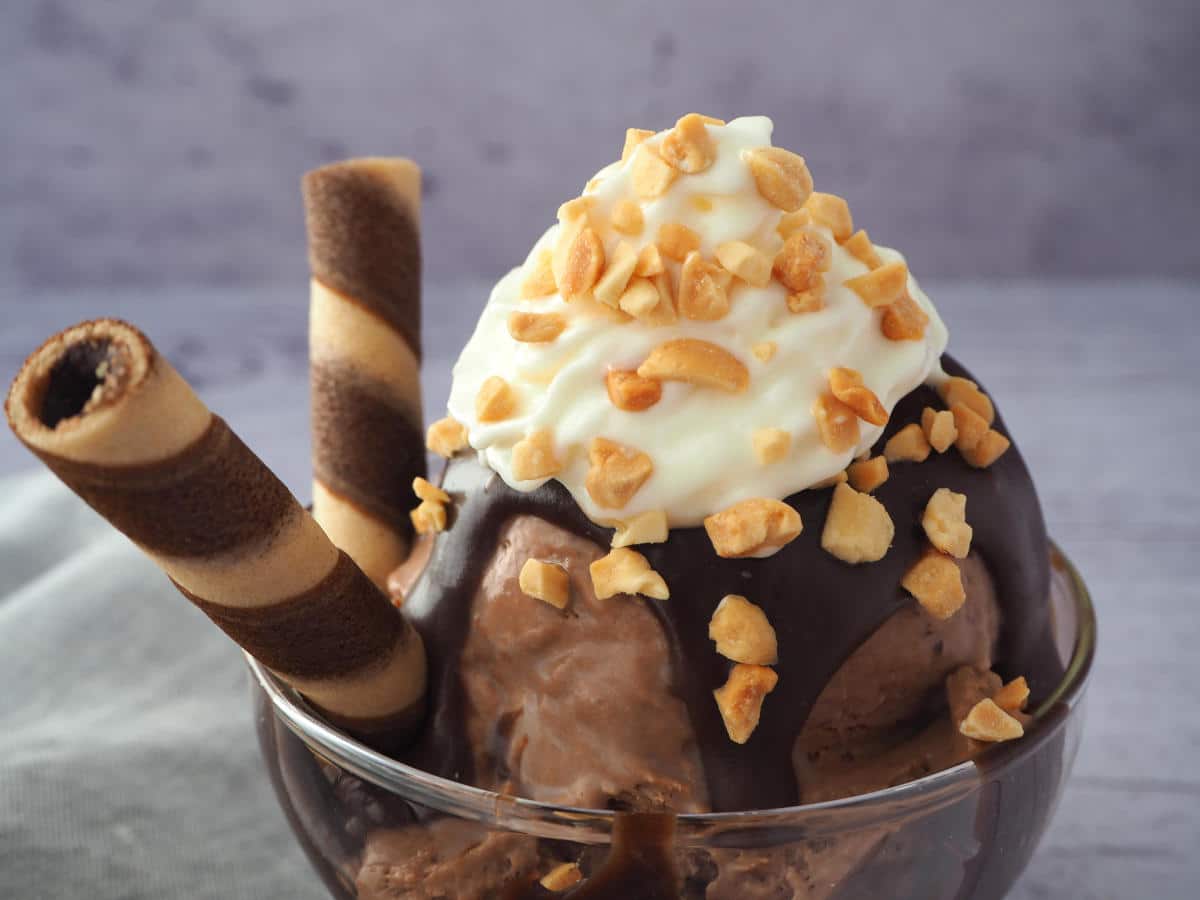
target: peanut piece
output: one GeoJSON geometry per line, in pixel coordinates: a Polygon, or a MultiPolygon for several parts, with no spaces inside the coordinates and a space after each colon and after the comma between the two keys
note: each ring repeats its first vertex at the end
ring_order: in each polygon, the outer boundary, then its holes
{"type": "Polygon", "coordinates": [[[1008,450],[1011,445],[1010,440],[994,429],[989,429],[974,447],[961,452],[962,457],[972,466],[976,468],[987,468],[1008,450]]]}
{"type": "Polygon", "coordinates": [[[854,410],[840,401],[829,392],[818,397],[813,406],[812,412],[817,424],[818,432],[823,444],[834,453],[844,452],[857,444],[860,437],[858,418],[854,410]]]}
{"type": "Polygon", "coordinates": [[[806,209],[802,209],[786,213],[781,217],[776,229],[777,234],[786,239],[798,231],[809,228],[812,224],[812,218],[806,209]]]}
{"type": "Polygon", "coordinates": [[[753,449],[757,460],[760,465],[768,465],[783,460],[787,456],[791,442],[791,436],[788,432],[778,428],[761,428],[754,432],[752,438],[753,449]]]}
{"type": "Polygon", "coordinates": [[[531,313],[518,311],[510,314],[508,318],[508,331],[515,341],[529,343],[542,343],[554,341],[567,326],[566,318],[556,313],[531,313]]]}
{"type": "Polygon", "coordinates": [[[655,132],[651,130],[632,128],[628,128],[626,132],[621,158],[622,163],[628,159],[638,147],[647,139],[654,136],[655,132]]]}
{"type": "Polygon", "coordinates": [[[650,457],[645,453],[603,438],[594,438],[589,447],[589,470],[585,479],[585,488],[595,503],[604,507],[623,508],[652,474],[654,470],[650,457]]]}
{"type": "Polygon", "coordinates": [[[582,881],[583,875],[577,864],[567,862],[557,866],[541,879],[539,883],[542,888],[556,893],[565,891],[582,881]]]}
{"type": "Polygon", "coordinates": [[[813,192],[805,203],[805,208],[809,213],[814,223],[828,227],[836,240],[840,243],[850,238],[853,231],[852,217],[847,202],[840,196],[819,192],[813,192]]]}
{"type": "Polygon", "coordinates": [[[786,503],[768,498],[754,498],[737,503],[704,519],[704,526],[717,555],[723,558],[738,558],[750,556],[767,556],[796,538],[802,532],[802,523],[798,512],[786,503]]]}
{"type": "Polygon", "coordinates": [[[831,259],[831,247],[824,237],[812,231],[799,231],[787,238],[774,261],[773,270],[776,277],[790,291],[799,293],[810,290],[814,285],[821,272],[828,271],[831,259]]]}
{"type": "Polygon", "coordinates": [[[650,510],[626,520],[616,520],[615,531],[611,541],[611,547],[617,548],[650,543],[664,543],[668,538],[669,531],[666,513],[662,510],[650,510]]]}
{"type": "Polygon", "coordinates": [[[595,299],[611,307],[618,307],[620,299],[633,275],[637,262],[637,253],[629,242],[621,241],[617,246],[603,274],[596,283],[592,292],[595,299]]]}
{"type": "Polygon", "coordinates": [[[512,472],[515,479],[523,481],[551,477],[562,471],[562,463],[555,455],[553,437],[548,429],[541,429],[530,433],[512,447],[512,472]]]}
{"type": "Polygon", "coordinates": [[[989,427],[995,421],[995,410],[990,398],[979,389],[976,383],[968,379],[959,377],[950,377],[939,387],[938,392],[948,407],[952,407],[956,403],[961,403],[971,409],[983,419],[989,427]]]}
{"type": "Polygon", "coordinates": [[[939,453],[945,452],[955,441],[957,437],[957,430],[952,412],[948,410],[937,411],[927,406],[922,413],[922,428],[931,447],[939,453]]]}
{"type": "Polygon", "coordinates": [[[429,450],[446,458],[450,458],[458,452],[466,448],[468,444],[467,430],[464,425],[451,417],[446,417],[431,424],[427,431],[426,440],[426,445],[429,450]]]}
{"type": "Polygon", "coordinates": [[[853,290],[868,307],[875,308],[883,307],[894,303],[904,296],[907,289],[908,272],[906,264],[898,261],[882,265],[862,275],[846,280],[845,285],[853,290]]]}
{"type": "Polygon", "coordinates": [[[637,196],[643,200],[653,200],[665,193],[679,176],[679,171],[667,163],[648,146],[641,146],[634,155],[631,174],[632,187],[637,196]]]}
{"type": "Polygon", "coordinates": [[[660,153],[663,159],[675,168],[686,174],[694,174],[707,170],[716,159],[716,144],[709,135],[705,124],[707,118],[691,112],[679,119],[675,127],[664,138],[660,146],[660,153]]]}
{"type": "Polygon", "coordinates": [[[594,286],[604,267],[605,257],[603,246],[594,230],[586,225],[586,218],[576,218],[563,225],[552,259],[553,271],[560,295],[568,301],[584,295],[594,286]]]}
{"type": "Polygon", "coordinates": [[[423,501],[415,509],[410,512],[410,518],[417,534],[421,535],[444,532],[447,522],[447,512],[444,504],[431,501],[423,501]]]}
{"type": "Polygon", "coordinates": [[[955,445],[961,452],[969,451],[979,444],[989,429],[986,421],[972,409],[963,403],[955,403],[950,410],[954,418],[957,434],[955,445]]]}
{"type": "Polygon", "coordinates": [[[894,525],[884,506],[876,499],[865,493],[859,493],[845,483],[835,486],[821,538],[821,547],[842,561],[853,564],[877,561],[885,556],[894,538],[894,525]]]}
{"type": "Polygon", "coordinates": [[[560,222],[568,222],[578,218],[588,219],[595,205],[595,198],[591,196],[581,196],[567,201],[560,205],[557,212],[557,217],[560,222]]]}
{"type": "Polygon", "coordinates": [[[759,723],[764,699],[775,687],[778,681],[778,675],[770,667],[739,664],[733,667],[725,684],[714,692],[714,697],[730,739],[739,745],[747,743],[759,723]]]}
{"type": "Polygon", "coordinates": [[[559,609],[565,609],[569,600],[570,581],[568,573],[562,566],[529,557],[524,563],[518,577],[519,588],[526,595],[544,602],[559,609]]]}
{"type": "Polygon", "coordinates": [[[663,273],[665,269],[661,252],[656,244],[646,244],[639,253],[635,270],[636,276],[649,278],[663,273]]]}
{"type": "Polygon", "coordinates": [[[1024,734],[1024,729],[1020,722],[1002,709],[992,699],[985,699],[974,705],[967,717],[959,724],[959,731],[968,738],[986,742],[1001,742],[1021,738],[1024,734]]]}
{"type": "Polygon", "coordinates": [[[727,595],[721,601],[710,620],[708,631],[709,638],[715,642],[717,653],[735,662],[753,665],[774,665],[778,659],[776,634],[763,610],[740,595],[727,595]]]}
{"type": "Polygon", "coordinates": [[[500,376],[491,376],[483,382],[476,396],[475,409],[477,419],[481,422],[491,422],[502,421],[508,418],[515,412],[517,405],[517,397],[511,386],[500,376]]]}
{"type": "Polygon", "coordinates": [[[608,396],[613,405],[619,409],[631,412],[640,412],[656,404],[661,398],[662,390],[661,383],[655,380],[641,377],[636,371],[610,369],[606,374],[605,380],[608,396]]]}
{"type": "Polygon", "coordinates": [[[622,311],[635,318],[644,320],[657,309],[661,302],[661,296],[658,288],[653,281],[645,278],[633,277],[620,297],[617,304],[622,311]]]}
{"type": "Polygon", "coordinates": [[[814,278],[810,288],[799,292],[789,293],[786,300],[789,311],[795,314],[801,314],[819,311],[825,307],[825,288],[824,279],[818,274],[814,278]]]}
{"type": "Polygon", "coordinates": [[[873,425],[885,425],[888,420],[888,414],[874,393],[864,386],[862,375],[856,370],[843,367],[834,367],[828,374],[830,390],[837,399],[851,408],[859,418],[873,425]]]}
{"type": "Polygon", "coordinates": [[[889,474],[887,459],[883,456],[877,456],[869,459],[854,462],[847,469],[848,482],[857,491],[864,493],[870,493],[887,481],[889,474]]]}
{"type": "Polygon", "coordinates": [[[776,342],[766,341],[754,344],[751,349],[753,355],[762,362],[769,362],[775,355],[777,351],[777,346],[776,342]]]}
{"type": "Polygon", "coordinates": [[[700,387],[710,388],[732,393],[743,393],[749,385],[749,373],[744,364],[721,346],[689,337],[667,341],[655,347],[636,372],[643,377],[666,381],[680,381],[700,387]]]}
{"type": "Polygon", "coordinates": [[[414,479],[412,487],[415,495],[421,500],[437,503],[446,503],[450,502],[450,496],[440,488],[434,485],[424,478],[419,476],[414,479]]]}
{"type": "Polygon", "coordinates": [[[614,205],[611,215],[611,222],[614,229],[623,234],[634,236],[640,234],[644,226],[644,218],[640,206],[634,201],[626,199],[620,201],[614,205]]]}
{"type": "Polygon", "coordinates": [[[912,298],[905,294],[885,308],[881,323],[882,332],[890,341],[922,340],[930,318],[912,298]]]}
{"type": "Polygon", "coordinates": [[[913,423],[904,427],[890,438],[885,445],[884,454],[889,463],[898,462],[922,462],[929,456],[930,446],[920,425],[913,423]]]}
{"type": "Polygon", "coordinates": [[[772,260],[760,251],[743,241],[729,241],[715,247],[715,256],[719,264],[737,278],[755,287],[764,287],[770,282],[772,274],[772,260]]]}
{"type": "Polygon", "coordinates": [[[606,599],[620,593],[645,595],[660,600],[669,599],[669,589],[661,576],[651,568],[647,559],[637,551],[619,547],[592,563],[589,568],[595,594],[598,599],[606,599]]]}
{"type": "Polygon", "coordinates": [[[922,526],[930,542],[937,550],[959,559],[963,559],[968,555],[973,534],[973,528],[965,520],[966,496],[940,487],[931,497],[925,508],[922,519],[922,526]]]}
{"type": "Polygon", "coordinates": [[[693,251],[687,255],[681,270],[678,301],[681,314],[686,318],[703,321],[714,321],[722,318],[729,312],[730,304],[724,279],[729,276],[719,267],[704,260],[698,252],[693,251]]]}
{"type": "Polygon", "coordinates": [[[679,223],[665,223],[659,228],[657,236],[657,245],[662,255],[670,259],[681,262],[692,252],[698,250],[701,242],[699,235],[687,227],[679,223]]]}
{"type": "Polygon", "coordinates": [[[550,250],[541,250],[533,263],[533,267],[522,282],[519,292],[520,299],[535,299],[551,295],[558,292],[552,267],[552,254],[550,250]]]}
{"type": "Polygon", "coordinates": [[[933,618],[940,620],[948,619],[962,607],[966,597],[961,578],[961,571],[951,558],[933,550],[927,550],[902,578],[901,584],[933,618]]]}
{"type": "Polygon", "coordinates": [[[742,157],[750,169],[760,195],[774,206],[787,212],[800,210],[812,192],[813,182],[804,159],[782,148],[774,147],[762,147],[742,152],[742,157]]]}
{"type": "Polygon", "coordinates": [[[868,268],[873,270],[881,267],[883,263],[865,230],[859,230],[843,242],[842,246],[854,257],[865,264],[868,268]]]}

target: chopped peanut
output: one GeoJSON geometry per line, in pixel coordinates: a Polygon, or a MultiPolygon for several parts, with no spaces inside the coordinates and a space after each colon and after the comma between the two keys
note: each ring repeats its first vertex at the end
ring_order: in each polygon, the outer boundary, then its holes
{"type": "Polygon", "coordinates": [[[875,308],[883,307],[894,303],[904,296],[907,289],[908,272],[906,264],[900,261],[885,264],[866,273],[847,280],[845,284],[857,294],[868,307],[875,308]]]}
{"type": "Polygon", "coordinates": [[[556,313],[531,313],[518,311],[510,314],[508,320],[508,331],[515,341],[529,343],[542,343],[554,341],[567,326],[566,318],[556,313]]]}
{"type": "Polygon", "coordinates": [[[742,664],[734,665],[724,686],[714,691],[715,699],[730,739],[739,745],[747,743],[759,723],[764,699],[775,687],[779,677],[770,667],[742,664]]]}
{"type": "Polygon", "coordinates": [[[913,423],[902,428],[887,441],[884,448],[884,454],[889,463],[898,462],[921,462],[928,458],[930,451],[930,446],[920,425],[913,423]]]}
{"type": "Polygon", "coordinates": [[[821,538],[821,547],[842,561],[853,564],[877,561],[885,556],[894,538],[894,525],[884,506],[876,499],[865,493],[859,493],[843,482],[835,487],[821,538]]]}
{"type": "Polygon", "coordinates": [[[829,371],[828,377],[830,390],[837,399],[852,409],[859,418],[873,425],[885,425],[888,420],[888,414],[874,393],[865,386],[861,374],[856,370],[843,367],[835,367],[829,371]]]}
{"type": "Polygon", "coordinates": [[[605,257],[603,246],[594,230],[586,225],[586,218],[577,218],[565,223],[554,251],[552,262],[554,276],[559,292],[564,300],[570,301],[587,293],[597,281],[604,267],[605,257]]]}
{"type": "Polygon", "coordinates": [[[512,447],[512,465],[513,477],[522,481],[551,477],[562,471],[562,462],[555,456],[553,437],[548,429],[541,429],[530,433],[512,447]]]}
{"type": "Polygon", "coordinates": [[[518,578],[520,590],[528,596],[545,602],[561,610],[566,608],[569,599],[570,581],[567,571],[560,565],[535,559],[530,557],[523,565],[518,578]]]}
{"type": "Polygon", "coordinates": [[[659,290],[653,281],[646,278],[634,277],[629,281],[628,285],[617,301],[618,307],[624,312],[638,319],[644,319],[660,305],[661,297],[659,290]]]}
{"type": "Polygon", "coordinates": [[[1011,447],[1009,439],[994,429],[989,429],[974,447],[960,452],[962,456],[974,468],[986,468],[991,465],[1011,447]]]}
{"type": "Polygon", "coordinates": [[[577,218],[587,218],[590,214],[595,205],[595,198],[590,196],[581,196],[561,204],[557,212],[557,217],[560,222],[568,222],[577,218]]]}
{"type": "Polygon", "coordinates": [[[761,147],[743,152],[742,157],[750,169],[760,195],[773,205],[787,212],[800,210],[812,192],[813,182],[804,159],[782,148],[774,147],[761,147]]]}
{"type": "Polygon", "coordinates": [[[623,234],[634,236],[640,234],[644,226],[644,218],[640,206],[634,201],[626,199],[620,201],[614,205],[611,215],[611,222],[614,229],[623,234]]]}
{"type": "Polygon", "coordinates": [[[539,883],[542,888],[556,893],[565,891],[582,881],[583,876],[578,864],[566,862],[557,866],[541,879],[539,883]]]}
{"type": "Polygon", "coordinates": [[[671,324],[677,321],[678,317],[670,274],[664,271],[651,279],[657,290],[659,297],[658,303],[648,313],[641,317],[644,322],[651,325],[660,325],[671,324]]]}
{"type": "Polygon", "coordinates": [[[515,412],[517,405],[517,397],[511,386],[500,376],[491,376],[483,382],[476,396],[475,409],[477,419],[481,422],[490,422],[501,421],[508,418],[515,412]]]}
{"type": "Polygon", "coordinates": [[[617,307],[620,299],[633,275],[637,262],[637,253],[629,242],[621,241],[617,246],[603,273],[595,285],[592,292],[595,299],[611,307],[617,307]]]}
{"type": "Polygon", "coordinates": [[[667,341],[655,347],[636,372],[643,377],[666,381],[681,381],[700,387],[712,388],[730,393],[740,393],[746,390],[749,384],[749,374],[744,364],[722,347],[699,339],[684,338],[667,341]]]}
{"type": "Polygon", "coordinates": [[[885,308],[881,323],[881,329],[886,338],[893,341],[922,340],[930,318],[912,298],[905,294],[885,308]]]}
{"type": "Polygon", "coordinates": [[[441,503],[432,501],[423,501],[415,509],[410,512],[410,518],[417,534],[422,535],[442,532],[446,529],[447,519],[447,514],[445,505],[441,503]]]}
{"type": "Polygon", "coordinates": [[[650,567],[648,560],[638,552],[627,548],[618,548],[592,563],[589,568],[595,594],[598,599],[605,599],[620,593],[631,594],[640,594],[662,600],[669,599],[669,589],[662,577],[650,567]]]}
{"type": "Polygon", "coordinates": [[[754,498],[737,503],[704,519],[704,526],[717,555],[724,558],[736,558],[769,555],[796,538],[802,532],[802,523],[798,512],[784,502],[767,498],[754,498]]]}
{"type": "Polygon", "coordinates": [[[654,467],[650,457],[645,453],[603,438],[594,438],[589,447],[589,459],[590,467],[585,480],[585,488],[593,500],[600,506],[619,509],[624,507],[653,473],[654,467]]]}
{"type": "Polygon", "coordinates": [[[853,231],[852,217],[847,203],[842,197],[827,193],[813,192],[806,202],[805,208],[809,213],[814,223],[830,228],[834,238],[840,243],[850,238],[853,231]]]}
{"type": "Polygon", "coordinates": [[[930,548],[908,571],[901,580],[901,584],[933,618],[940,620],[948,619],[962,607],[966,597],[959,568],[951,558],[930,548]]]}
{"type": "Polygon", "coordinates": [[[809,313],[819,311],[825,307],[825,301],[824,297],[825,289],[824,279],[818,274],[813,280],[812,286],[804,291],[789,293],[786,301],[790,312],[797,314],[809,313]]]}
{"type": "Polygon", "coordinates": [[[781,217],[776,229],[777,234],[786,239],[796,232],[808,228],[812,225],[812,218],[806,208],[786,213],[781,217]]]}
{"type": "Polygon", "coordinates": [[[777,351],[777,346],[776,342],[766,341],[754,344],[750,351],[756,358],[762,362],[768,362],[773,358],[777,351]]]}
{"type": "Polygon", "coordinates": [[[1020,676],[1007,683],[991,698],[1004,712],[1015,713],[1024,710],[1030,695],[1030,690],[1025,676],[1020,676]]]}
{"type": "Polygon", "coordinates": [[[639,253],[635,270],[635,275],[649,278],[663,273],[665,269],[661,252],[656,244],[646,244],[639,253]]]}
{"type": "Polygon", "coordinates": [[[446,503],[450,502],[450,496],[440,488],[434,485],[424,478],[419,476],[414,479],[412,487],[415,495],[421,500],[439,503],[446,503]]]}
{"type": "Polygon", "coordinates": [[[659,228],[657,236],[657,245],[661,254],[670,259],[681,262],[692,252],[698,250],[701,242],[698,234],[682,224],[676,223],[666,223],[659,228]]]}
{"type": "Polygon", "coordinates": [[[773,265],[774,274],[785,287],[794,292],[802,292],[811,289],[821,272],[828,271],[831,259],[831,247],[824,237],[812,231],[799,231],[787,238],[775,259],[773,265]]]}
{"type": "Polygon", "coordinates": [[[950,410],[953,415],[957,432],[955,445],[963,454],[977,446],[989,430],[987,422],[975,411],[963,403],[955,403],[950,410]]]}
{"type": "Polygon", "coordinates": [[[724,597],[711,617],[708,629],[708,637],[715,642],[717,652],[722,656],[735,662],[756,665],[774,665],[778,659],[776,634],[763,610],[742,596],[730,594],[724,597]]]}
{"type": "Polygon", "coordinates": [[[989,397],[979,389],[975,382],[965,378],[957,377],[950,377],[939,387],[938,392],[948,407],[953,407],[955,403],[961,403],[968,407],[982,418],[988,426],[992,425],[995,419],[995,409],[989,397]]]}
{"type": "Polygon", "coordinates": [[[605,382],[608,395],[613,405],[619,409],[631,412],[638,412],[649,408],[661,400],[662,388],[660,381],[641,377],[636,371],[610,369],[606,375],[605,382]]]}
{"type": "Polygon", "coordinates": [[[678,304],[680,313],[686,318],[703,321],[712,321],[721,319],[729,312],[730,304],[725,279],[729,277],[723,269],[703,259],[699,253],[694,251],[687,255],[680,273],[678,304]]]}
{"type": "Polygon", "coordinates": [[[1021,738],[1024,734],[1024,729],[1020,722],[1002,709],[992,699],[985,699],[974,705],[967,717],[959,724],[959,731],[968,738],[986,742],[1001,742],[1021,738]]]}
{"type": "Polygon", "coordinates": [[[887,459],[883,456],[877,456],[869,459],[854,462],[848,468],[847,473],[849,484],[857,491],[864,493],[870,493],[887,481],[889,474],[887,459]]]}
{"type": "Polygon", "coordinates": [[[715,247],[715,256],[720,265],[736,277],[755,287],[764,287],[770,282],[772,274],[772,260],[760,251],[743,241],[729,241],[715,247]]]}
{"type": "Polygon", "coordinates": [[[426,434],[426,445],[429,450],[441,456],[448,458],[467,447],[468,441],[467,429],[464,425],[451,417],[446,417],[431,424],[426,434]]]}
{"type": "Polygon", "coordinates": [[[931,544],[938,550],[956,558],[963,559],[968,555],[973,534],[973,528],[965,520],[966,496],[940,487],[931,497],[925,508],[922,519],[922,526],[931,544]]]}
{"type": "Polygon", "coordinates": [[[615,548],[652,543],[663,543],[667,540],[669,531],[666,513],[662,510],[652,510],[640,514],[629,519],[616,521],[614,534],[610,545],[615,548]]]}
{"type": "Polygon", "coordinates": [[[694,174],[707,170],[716,159],[716,147],[706,128],[707,118],[691,112],[679,119],[675,127],[664,138],[660,146],[660,153],[663,159],[675,168],[686,174],[694,174]]]}
{"type": "Polygon", "coordinates": [[[555,279],[552,267],[552,254],[550,250],[541,250],[533,263],[533,267],[522,282],[519,293],[520,299],[536,299],[554,294],[557,290],[555,279]]]}
{"type": "Polygon", "coordinates": [[[939,453],[945,452],[955,441],[957,437],[957,429],[952,411],[947,410],[937,411],[927,406],[922,413],[922,428],[931,447],[939,453]]]}
{"type": "Polygon", "coordinates": [[[625,162],[641,144],[650,137],[654,136],[655,132],[651,130],[632,128],[626,130],[625,140],[622,152],[621,161],[625,162]]]}
{"type": "Polygon", "coordinates": [[[881,267],[883,263],[876,251],[874,246],[865,230],[858,230],[841,244],[850,254],[873,270],[881,267]]]}
{"type": "Polygon", "coordinates": [[[664,194],[678,177],[679,171],[667,163],[650,146],[641,146],[634,155],[631,173],[632,186],[638,197],[644,200],[652,200],[664,194]]]}
{"type": "Polygon", "coordinates": [[[778,428],[762,428],[753,432],[752,443],[756,459],[760,465],[768,465],[783,460],[787,455],[790,448],[791,436],[788,432],[778,428]]]}
{"type": "Polygon", "coordinates": [[[857,444],[860,436],[858,418],[854,410],[840,401],[830,393],[823,393],[814,403],[812,411],[823,444],[834,453],[844,452],[857,444]]]}

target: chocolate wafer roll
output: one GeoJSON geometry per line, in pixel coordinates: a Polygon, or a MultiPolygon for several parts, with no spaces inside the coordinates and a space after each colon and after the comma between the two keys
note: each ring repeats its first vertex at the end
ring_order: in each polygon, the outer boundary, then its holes
{"type": "Polygon", "coordinates": [[[108,319],[82,323],[51,338],[27,360],[10,389],[5,408],[11,429],[60,479],[148,554],[185,595],[237,643],[298,690],[337,723],[371,741],[388,743],[420,717],[425,690],[425,654],[420,636],[346,554],[335,547],[286,487],[200,399],[140,331],[124,322],[108,319]]]}
{"type": "Polygon", "coordinates": [[[315,517],[336,545],[349,553],[377,585],[385,586],[388,574],[406,557],[411,541],[411,483],[426,469],[419,372],[420,344],[420,169],[409,160],[376,158],[341,161],[306,174],[303,185],[308,230],[311,279],[310,345],[315,517]]]}

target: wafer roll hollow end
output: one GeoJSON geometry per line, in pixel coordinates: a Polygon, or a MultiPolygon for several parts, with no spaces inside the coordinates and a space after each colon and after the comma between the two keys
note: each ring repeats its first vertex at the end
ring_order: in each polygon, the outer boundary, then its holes
{"type": "Polygon", "coordinates": [[[425,687],[425,656],[420,636],[346,554],[340,553],[277,477],[205,405],[141,332],[124,322],[108,319],[82,323],[51,338],[29,358],[10,388],[5,408],[12,430],[60,479],[156,562],[183,593],[238,644],[296,688],[335,721],[367,739],[410,726],[420,717],[425,687]]]}

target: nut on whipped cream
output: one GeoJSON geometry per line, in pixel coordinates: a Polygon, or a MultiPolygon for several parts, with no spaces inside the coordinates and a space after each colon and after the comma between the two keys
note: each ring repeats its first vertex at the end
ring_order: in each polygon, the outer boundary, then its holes
{"type": "Polygon", "coordinates": [[[531,491],[552,478],[562,483],[592,520],[614,526],[647,514],[665,517],[671,527],[693,526],[715,513],[756,497],[778,499],[831,480],[877,441],[895,404],[921,383],[940,380],[947,330],[898,252],[873,244],[865,231],[855,231],[848,205],[838,196],[815,192],[803,158],[771,145],[772,122],[763,116],[721,121],[691,113],[663,133],[629,130],[622,157],[592,177],[581,196],[566,202],[523,264],[500,279],[454,369],[448,420],[438,423],[439,435],[456,428],[485,464],[517,491],[531,491]]]}

